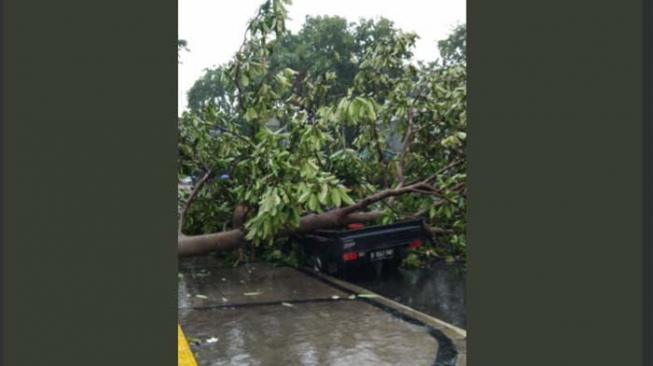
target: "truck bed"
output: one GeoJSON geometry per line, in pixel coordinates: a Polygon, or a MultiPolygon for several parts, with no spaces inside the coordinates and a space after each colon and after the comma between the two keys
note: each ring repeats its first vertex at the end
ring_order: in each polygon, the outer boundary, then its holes
{"type": "Polygon", "coordinates": [[[320,230],[298,239],[305,256],[309,258],[314,264],[319,269],[329,273],[335,273],[347,267],[378,261],[390,261],[397,262],[405,256],[409,247],[418,247],[427,239],[423,227],[423,220],[412,220],[392,224],[373,226],[359,229],[341,230],[320,230]]]}

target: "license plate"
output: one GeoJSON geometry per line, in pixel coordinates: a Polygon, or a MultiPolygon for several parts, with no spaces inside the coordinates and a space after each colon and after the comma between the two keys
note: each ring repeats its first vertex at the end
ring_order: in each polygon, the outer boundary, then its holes
{"type": "Polygon", "coordinates": [[[370,253],[370,260],[373,261],[382,260],[386,259],[391,258],[394,256],[394,249],[383,249],[385,250],[374,251],[370,253]]]}

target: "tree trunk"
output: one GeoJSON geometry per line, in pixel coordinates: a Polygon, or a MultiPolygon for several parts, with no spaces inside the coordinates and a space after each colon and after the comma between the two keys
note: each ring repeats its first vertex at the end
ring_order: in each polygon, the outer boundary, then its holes
{"type": "MultiPolygon", "coordinates": [[[[282,233],[286,235],[296,233],[309,233],[315,230],[322,229],[337,228],[352,223],[367,223],[381,217],[381,212],[362,212],[372,204],[388,198],[410,193],[439,195],[438,191],[427,183],[431,178],[401,187],[379,191],[351,205],[322,213],[305,215],[300,220],[299,226],[295,229],[282,233]]],[[[178,237],[178,255],[183,256],[201,255],[214,250],[225,250],[238,248],[246,242],[245,238],[246,234],[240,227],[227,231],[203,235],[189,236],[180,233],[178,237]]],[[[183,224],[183,217],[179,222],[183,224]]]]}
{"type": "MultiPolygon", "coordinates": [[[[235,206],[232,222],[232,227],[235,229],[242,229],[245,223],[249,210],[249,208],[245,205],[240,203],[235,206]]],[[[244,263],[245,259],[245,255],[243,246],[238,247],[239,257],[239,261],[244,263]]],[[[251,248],[252,252],[252,261],[254,261],[254,247],[252,244],[251,248]]]]}
{"type": "MultiPolygon", "coordinates": [[[[239,229],[209,234],[191,236],[183,235],[179,235],[178,240],[178,254],[181,256],[190,256],[206,254],[211,251],[220,250],[226,250],[239,248],[246,243],[244,230],[239,229]]],[[[373,221],[381,216],[381,212],[373,212],[345,214],[343,209],[336,209],[322,214],[310,214],[301,218],[299,227],[297,229],[284,234],[301,233],[307,233],[315,230],[322,229],[334,228],[353,223],[363,223],[373,221]]]]}

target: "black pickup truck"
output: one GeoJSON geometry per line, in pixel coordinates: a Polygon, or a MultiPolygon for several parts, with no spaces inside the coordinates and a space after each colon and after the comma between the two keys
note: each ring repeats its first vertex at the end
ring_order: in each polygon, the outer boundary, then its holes
{"type": "Polygon", "coordinates": [[[383,262],[397,264],[406,256],[410,248],[417,249],[427,240],[422,220],[412,220],[392,224],[367,227],[355,224],[349,225],[347,229],[341,230],[319,230],[296,239],[301,249],[303,256],[311,262],[316,270],[332,274],[338,274],[349,268],[376,262],[383,262]]]}

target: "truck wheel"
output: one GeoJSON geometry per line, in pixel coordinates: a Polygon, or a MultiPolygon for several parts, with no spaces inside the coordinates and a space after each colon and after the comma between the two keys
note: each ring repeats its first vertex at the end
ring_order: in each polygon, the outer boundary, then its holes
{"type": "Polygon", "coordinates": [[[400,267],[402,263],[406,256],[405,254],[398,254],[400,255],[396,255],[391,261],[392,267],[395,269],[400,267]]]}
{"type": "Polygon", "coordinates": [[[336,263],[329,263],[328,266],[328,274],[333,275],[337,275],[341,274],[341,270],[342,270],[341,266],[336,263]]]}
{"type": "Polygon", "coordinates": [[[313,266],[314,270],[318,272],[323,272],[324,270],[323,262],[319,256],[314,256],[313,258],[312,256],[313,266]]]}
{"type": "Polygon", "coordinates": [[[383,272],[385,261],[376,261],[378,262],[374,262],[373,265],[374,271],[377,277],[381,276],[383,272]]]}

